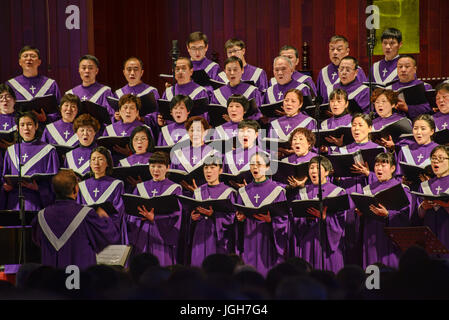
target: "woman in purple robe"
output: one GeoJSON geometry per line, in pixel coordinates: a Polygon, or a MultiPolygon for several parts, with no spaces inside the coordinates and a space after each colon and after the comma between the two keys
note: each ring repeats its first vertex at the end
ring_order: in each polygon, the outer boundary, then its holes
{"type": "MultiPolygon", "coordinates": [[[[386,227],[410,227],[415,207],[415,200],[407,186],[402,186],[410,204],[399,210],[388,210],[381,204],[378,206],[371,205],[370,209],[372,213],[384,219],[374,219],[364,215],[363,232],[363,256],[362,267],[365,268],[369,265],[376,263],[381,263],[390,267],[397,268],[401,251],[386,235],[384,229],[386,227]]],[[[372,195],[401,183],[400,179],[394,179],[394,173],[396,169],[396,164],[394,155],[390,153],[381,153],[376,157],[374,170],[377,180],[371,184],[364,187],[363,194],[372,195]]],[[[357,209],[356,212],[360,213],[357,209]]]]}
{"type": "MultiPolygon", "coordinates": [[[[178,200],[179,210],[170,214],[158,215],[157,212],[158,208],[146,208],[145,206],[139,207],[139,213],[144,217],[140,218],[128,214],[128,231],[130,242],[133,246],[134,254],[138,254],[144,252],[148,252],[157,256],[162,267],[178,263],[178,246],[180,238],[181,218],[182,207],[178,200]]],[[[150,156],[149,163],[149,168],[152,179],[138,184],[133,193],[142,197],[150,198],[157,196],[164,196],[173,194],[180,195],[183,188],[166,177],[170,164],[170,160],[167,154],[163,152],[157,151],[150,156]]]]}
{"type": "MultiPolygon", "coordinates": [[[[397,112],[396,111],[398,100],[398,93],[391,90],[380,88],[378,88],[373,92],[371,100],[374,105],[378,117],[373,120],[373,129],[377,131],[390,124],[403,119],[407,119],[411,130],[412,126],[411,121],[406,117],[397,112]]],[[[375,142],[387,148],[391,152],[395,152],[395,146],[401,146],[410,143],[410,139],[399,139],[393,140],[390,134],[375,142]]]]}
{"type": "Polygon", "coordinates": [[[9,175],[18,176],[20,166],[21,176],[31,176],[35,174],[48,174],[50,177],[36,180],[28,181],[22,181],[22,187],[24,199],[24,209],[32,211],[39,210],[53,202],[54,198],[54,194],[51,188],[51,183],[49,178],[58,172],[60,166],[56,149],[52,146],[41,141],[37,134],[38,126],[38,122],[34,113],[30,112],[26,112],[17,117],[17,122],[20,137],[23,141],[10,146],[5,153],[2,175],[4,178],[3,190],[7,193],[6,208],[10,210],[19,210],[18,190],[18,186],[11,183],[4,175],[9,175]]]}
{"type": "Polygon", "coordinates": [[[90,172],[90,156],[92,151],[96,146],[95,138],[100,128],[99,122],[89,114],[82,114],[75,119],[73,123],[73,129],[77,136],[79,141],[79,146],[76,148],[66,153],[63,168],[67,168],[71,169],[79,176],[83,178],[90,172]]]}
{"type": "MultiPolygon", "coordinates": [[[[447,248],[449,248],[449,203],[441,200],[424,200],[419,200],[418,212],[418,216],[422,225],[428,226],[435,235],[442,243],[447,248]]],[[[438,195],[442,193],[449,194],[449,147],[445,145],[434,147],[430,155],[432,170],[435,176],[429,180],[422,182],[418,191],[421,193],[433,195],[438,195]]],[[[442,258],[448,259],[449,255],[442,255],[442,258]]]]}
{"type": "MultiPolygon", "coordinates": [[[[237,250],[241,255],[244,262],[255,267],[257,271],[264,275],[273,267],[284,260],[288,253],[288,211],[283,215],[271,215],[270,212],[261,212],[255,215],[246,217],[242,212],[237,211],[236,216],[239,223],[243,223],[243,243],[238,243],[237,250]]],[[[286,201],[285,189],[277,183],[266,177],[266,173],[269,169],[270,165],[270,161],[267,155],[258,151],[250,159],[250,168],[254,181],[239,189],[236,203],[248,207],[258,207],[273,203],[286,201]]]]}
{"type": "Polygon", "coordinates": [[[41,140],[49,144],[73,147],[77,146],[79,143],[78,137],[75,133],[73,127],[73,123],[77,115],[80,108],[81,103],[79,98],[75,95],[71,94],[66,94],[61,98],[60,109],[61,119],[46,125],[41,140]]]}
{"type": "MultiPolygon", "coordinates": [[[[344,267],[343,250],[344,243],[343,238],[345,227],[346,211],[342,211],[330,214],[327,214],[327,207],[323,208],[322,216],[319,210],[313,207],[309,207],[306,212],[310,214],[310,218],[301,218],[293,217],[291,224],[293,251],[295,256],[300,257],[308,261],[314,268],[327,270],[337,273],[340,269],[344,267]],[[326,232],[321,233],[326,235],[324,247],[320,238],[320,227],[321,223],[325,226],[326,232]],[[324,264],[321,257],[324,256],[324,264]],[[320,222],[321,216],[323,220],[320,222]]],[[[329,182],[327,177],[333,168],[331,163],[326,157],[321,157],[321,168],[319,169],[319,155],[311,159],[309,163],[309,178],[311,183],[306,184],[304,188],[300,189],[294,200],[298,200],[317,199],[319,188],[319,170],[321,171],[321,178],[322,194],[323,198],[328,197],[332,197],[345,194],[345,190],[329,182]]]]}
{"type": "Polygon", "coordinates": [[[449,123],[449,83],[443,83],[438,84],[435,89],[436,93],[436,103],[438,108],[438,112],[437,112],[432,116],[435,122],[436,130],[437,131],[448,129],[449,123]]]}
{"type": "MultiPolygon", "coordinates": [[[[14,107],[16,100],[16,98],[14,90],[6,84],[0,84],[0,132],[3,134],[9,134],[17,130],[17,126],[15,122],[16,113],[15,112],[14,107]]],[[[10,145],[14,144],[13,139],[0,139],[0,147],[2,154],[10,145]]]]}
{"type": "MultiPolygon", "coordinates": [[[[230,253],[234,250],[229,245],[233,243],[232,239],[235,213],[230,211],[228,212],[216,211],[211,207],[196,207],[190,212],[189,239],[192,243],[191,260],[191,265],[196,266],[201,266],[204,258],[211,254],[219,253],[224,254],[230,253]]],[[[222,172],[222,158],[214,156],[210,156],[205,159],[203,170],[206,183],[202,185],[194,190],[194,198],[199,201],[208,200],[216,200],[229,199],[233,204],[235,201],[235,195],[236,191],[232,188],[219,181],[219,176],[222,172]]]]}
{"type": "MultiPolygon", "coordinates": [[[[137,165],[147,165],[150,157],[152,153],[150,152],[154,146],[149,128],[145,126],[137,126],[131,134],[129,146],[133,154],[125,159],[120,160],[118,167],[129,167],[137,165]]],[[[142,182],[142,179],[139,175],[137,180],[132,177],[127,177],[125,184],[125,190],[127,193],[131,192],[136,187],[137,183],[142,182]]]]}
{"type": "Polygon", "coordinates": [[[120,244],[128,244],[127,230],[126,229],[124,204],[121,196],[124,194],[124,185],[121,180],[115,179],[110,176],[113,167],[112,158],[109,150],[102,146],[100,146],[93,149],[90,156],[90,161],[91,177],[79,183],[79,187],[80,191],[77,199],[78,203],[89,206],[100,206],[111,218],[120,232],[120,244]],[[115,210],[109,212],[100,205],[110,203],[115,210]]]}
{"type": "Polygon", "coordinates": [[[409,144],[402,146],[397,157],[398,166],[396,174],[399,176],[403,176],[403,182],[411,187],[412,190],[417,190],[420,182],[428,179],[428,177],[421,175],[417,178],[409,177],[405,177],[402,168],[401,162],[424,168],[430,166],[430,154],[432,150],[439,145],[431,140],[435,132],[435,124],[431,115],[423,114],[416,117],[413,122],[413,136],[415,141],[409,144]]]}
{"type": "Polygon", "coordinates": [[[177,95],[170,101],[170,113],[173,118],[174,122],[168,124],[163,120],[161,115],[158,119],[158,124],[160,127],[160,132],[158,135],[157,146],[167,146],[171,147],[178,143],[187,141],[189,137],[185,128],[185,124],[193,107],[193,103],[192,99],[188,96],[182,95],[177,95]]]}

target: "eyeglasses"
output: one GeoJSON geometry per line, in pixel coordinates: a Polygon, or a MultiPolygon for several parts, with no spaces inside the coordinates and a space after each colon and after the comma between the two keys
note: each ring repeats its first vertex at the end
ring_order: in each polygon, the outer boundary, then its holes
{"type": "Polygon", "coordinates": [[[447,157],[431,157],[431,159],[429,159],[433,162],[437,162],[440,163],[444,161],[445,160],[449,160],[449,158],[447,157]]]}
{"type": "Polygon", "coordinates": [[[199,47],[190,47],[189,50],[194,51],[203,51],[205,48],[205,46],[201,46],[199,47]]]}
{"type": "Polygon", "coordinates": [[[445,100],[449,100],[449,94],[445,95],[441,95],[437,94],[436,97],[436,101],[439,101],[441,99],[445,100]]]}
{"type": "Polygon", "coordinates": [[[349,73],[350,72],[355,70],[356,69],[348,68],[338,68],[338,71],[341,72],[345,71],[349,73]]]}
{"type": "Polygon", "coordinates": [[[238,52],[242,50],[243,49],[236,49],[232,50],[226,52],[228,53],[226,54],[231,55],[238,52]]]}
{"type": "Polygon", "coordinates": [[[12,98],[12,96],[8,94],[4,95],[1,95],[0,97],[0,101],[4,100],[7,101],[11,100],[12,98]]]}
{"type": "Polygon", "coordinates": [[[134,138],[133,141],[140,142],[144,142],[148,141],[148,138],[144,137],[140,137],[142,138],[134,138]]]}

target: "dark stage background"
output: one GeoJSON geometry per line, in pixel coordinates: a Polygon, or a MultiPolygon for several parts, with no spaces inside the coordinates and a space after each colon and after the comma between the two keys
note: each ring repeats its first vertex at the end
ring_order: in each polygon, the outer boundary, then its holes
{"type": "MultiPolygon", "coordinates": [[[[187,55],[185,40],[190,32],[201,30],[210,38],[208,57],[216,56],[221,65],[225,59],[223,45],[228,38],[239,37],[247,43],[246,55],[248,63],[264,68],[272,77],[272,62],[280,47],[286,43],[301,49],[304,40],[310,44],[310,66],[315,81],[319,69],[328,64],[328,39],[335,34],[345,35],[350,41],[350,54],[358,58],[362,67],[368,73],[368,61],[366,45],[365,13],[366,1],[350,0],[149,0],[2,0],[2,9],[0,13],[0,34],[2,41],[2,56],[0,64],[1,82],[21,73],[17,60],[18,51],[25,44],[32,44],[40,48],[42,55],[41,73],[57,80],[62,93],[80,83],[77,66],[79,56],[88,53],[95,54],[100,60],[101,65],[98,80],[111,86],[113,90],[125,85],[121,64],[127,57],[134,55],[142,58],[145,68],[144,81],[156,87],[161,92],[164,84],[157,74],[170,72],[170,51],[173,38],[179,40],[181,55],[187,55]],[[67,30],[65,26],[67,15],[65,11],[68,5],[77,5],[80,10],[80,30],[67,30]]],[[[449,42],[445,31],[449,20],[449,0],[420,0],[420,52],[418,56],[418,76],[422,78],[449,76],[449,42]]],[[[375,56],[374,62],[381,57],[375,56]]]]}

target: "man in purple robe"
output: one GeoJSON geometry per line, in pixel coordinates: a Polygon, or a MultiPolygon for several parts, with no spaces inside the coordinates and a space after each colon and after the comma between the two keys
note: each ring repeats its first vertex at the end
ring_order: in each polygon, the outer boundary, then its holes
{"type": "MultiPolygon", "coordinates": [[[[9,147],[5,154],[2,176],[9,175],[17,176],[19,172],[19,160],[20,162],[22,176],[37,174],[48,174],[50,176],[57,173],[60,165],[57,153],[54,147],[39,140],[36,136],[38,125],[37,118],[34,113],[26,112],[19,119],[19,131],[20,135],[23,140],[20,144],[20,154],[19,151],[19,144],[15,144],[9,147]]],[[[30,182],[22,181],[25,210],[39,210],[52,203],[54,197],[49,180],[44,178],[38,181],[34,180],[30,182]]],[[[8,183],[7,179],[3,179],[7,181],[2,185],[7,194],[7,204],[6,208],[10,210],[19,210],[18,191],[18,187],[8,183]]]]}
{"type": "Polygon", "coordinates": [[[438,107],[438,112],[433,115],[434,123],[435,121],[436,131],[448,129],[449,123],[449,83],[442,82],[435,88],[436,94],[436,103],[438,107]]]}
{"type": "Polygon", "coordinates": [[[141,79],[144,72],[143,63],[141,59],[135,57],[131,57],[125,61],[124,66],[123,73],[128,83],[123,87],[115,91],[115,96],[119,99],[126,94],[131,94],[135,95],[139,97],[143,96],[152,92],[156,101],[160,98],[159,94],[156,88],[144,83],[141,79]]]}
{"type": "Polygon", "coordinates": [[[264,96],[264,104],[272,104],[283,100],[287,91],[295,88],[301,91],[304,97],[310,95],[310,89],[306,84],[298,82],[292,79],[292,75],[294,70],[293,63],[287,58],[283,56],[279,56],[274,59],[273,70],[274,76],[276,79],[277,83],[269,87],[266,92],[264,96]]]}
{"type": "MultiPolygon", "coordinates": [[[[316,94],[317,90],[312,78],[308,75],[302,73],[296,70],[295,70],[298,65],[300,61],[299,54],[298,50],[294,46],[286,45],[281,48],[279,52],[279,56],[283,56],[287,58],[291,61],[293,65],[294,71],[292,75],[292,79],[300,83],[307,83],[310,89],[316,94]]],[[[278,82],[275,77],[270,79],[269,87],[272,86],[278,82]]]]}
{"type": "Polygon", "coordinates": [[[402,35],[401,31],[395,28],[386,28],[381,35],[382,49],[385,58],[381,60],[374,63],[371,69],[373,76],[373,81],[378,84],[386,85],[398,79],[397,64],[399,57],[398,53],[402,45],[402,35]]]}
{"type": "MultiPolygon", "coordinates": [[[[158,208],[140,208],[138,212],[147,218],[143,220],[135,216],[128,215],[128,229],[129,239],[134,248],[134,254],[145,252],[151,253],[158,257],[160,264],[163,266],[173,265],[177,263],[177,257],[178,243],[180,238],[182,207],[178,202],[180,210],[169,214],[159,215],[157,213],[158,208]]],[[[153,179],[138,184],[133,193],[142,197],[149,198],[157,196],[165,196],[173,194],[180,195],[182,191],[181,186],[166,178],[166,173],[170,166],[170,159],[164,152],[154,152],[149,160],[149,169],[153,179]]]]}
{"type": "MultiPolygon", "coordinates": [[[[329,56],[331,63],[325,67],[321,69],[318,75],[317,83],[317,87],[318,93],[323,99],[323,101],[327,101],[330,94],[334,88],[334,84],[340,81],[338,75],[338,67],[342,58],[350,54],[349,43],[347,39],[343,36],[339,35],[335,35],[330,39],[329,44],[329,56]]],[[[361,82],[366,82],[367,78],[360,65],[358,68],[357,79],[361,82]]]]}
{"type": "MultiPolygon", "coordinates": [[[[211,254],[219,253],[226,254],[231,252],[233,248],[230,247],[232,232],[232,228],[234,220],[234,212],[227,212],[215,211],[210,207],[196,207],[191,212],[191,226],[189,226],[190,233],[189,238],[192,242],[191,265],[196,266],[201,266],[204,258],[211,254]]],[[[219,176],[222,172],[222,161],[221,157],[211,156],[204,161],[203,173],[207,183],[199,187],[194,190],[194,199],[199,201],[210,200],[218,200],[229,199],[233,204],[235,201],[235,195],[236,191],[219,181],[219,176]]]]}
{"type": "MultiPolygon", "coordinates": [[[[358,62],[356,58],[349,56],[345,56],[347,57],[342,58],[340,64],[338,68],[338,74],[340,81],[334,84],[334,89],[342,89],[347,92],[349,101],[353,100],[364,113],[370,113],[369,87],[360,82],[357,78],[357,75],[359,71],[358,66],[358,62]]],[[[328,103],[328,96],[322,100],[328,103]]]]}
{"type": "Polygon", "coordinates": [[[104,107],[106,108],[112,121],[114,121],[114,109],[109,104],[106,97],[112,97],[113,95],[111,88],[96,81],[96,77],[99,71],[99,60],[95,56],[89,55],[85,55],[80,58],[79,63],[79,72],[82,82],[83,83],[66,92],[77,95],[82,101],[89,101],[104,107]]]}
{"type": "MultiPolygon", "coordinates": [[[[327,213],[328,207],[323,208],[323,223],[326,229],[326,233],[320,233],[320,225],[321,213],[316,209],[312,207],[306,211],[310,214],[310,218],[301,218],[293,217],[292,225],[294,253],[295,256],[300,257],[308,261],[314,268],[319,269],[329,270],[337,273],[340,269],[344,267],[343,250],[343,239],[345,227],[346,211],[335,212],[331,214],[327,213]],[[326,234],[324,246],[319,236],[321,234],[326,234]],[[324,257],[324,264],[322,260],[322,253],[324,257]]],[[[306,200],[318,198],[319,184],[319,171],[318,166],[319,156],[311,159],[309,163],[309,176],[311,183],[300,189],[294,200],[306,200]]],[[[332,164],[327,158],[321,157],[321,178],[322,194],[323,198],[328,197],[334,197],[339,195],[346,194],[345,190],[327,181],[327,177],[332,169],[332,164]]]]}
{"type": "MultiPolygon", "coordinates": [[[[227,40],[224,46],[228,58],[234,56],[239,57],[243,64],[243,70],[242,81],[253,82],[262,94],[268,87],[267,76],[264,70],[255,66],[248,64],[245,59],[246,47],[245,43],[242,40],[235,38],[227,40]]],[[[230,82],[224,72],[219,72],[217,80],[222,81],[226,83],[230,82]]]]}
{"type": "Polygon", "coordinates": [[[82,270],[96,264],[96,254],[100,252],[107,246],[118,242],[119,236],[117,228],[107,214],[100,210],[96,213],[93,209],[79,204],[75,202],[79,189],[76,176],[73,171],[60,171],[53,179],[53,185],[56,195],[56,203],[41,210],[32,222],[33,232],[33,240],[41,249],[41,260],[42,264],[62,269],[69,265],[76,265],[82,270]]]}
{"type": "MultiPolygon", "coordinates": [[[[3,134],[11,134],[18,129],[15,121],[16,113],[14,109],[16,99],[14,90],[8,85],[2,83],[0,86],[0,132],[3,134]]],[[[0,139],[0,148],[2,149],[2,153],[9,146],[13,143],[12,138],[7,140],[3,139],[0,139]]]]}
{"type": "Polygon", "coordinates": [[[193,64],[193,71],[204,70],[210,79],[218,80],[217,76],[220,72],[220,68],[218,64],[206,58],[206,54],[208,49],[208,40],[207,36],[203,33],[198,31],[190,34],[186,42],[187,49],[191,60],[193,64]]]}
{"type": "MultiPolygon", "coordinates": [[[[252,216],[246,216],[237,210],[236,216],[238,221],[243,224],[243,245],[239,243],[238,250],[243,249],[240,253],[244,262],[255,267],[258,272],[265,276],[270,269],[280,262],[287,256],[288,246],[288,212],[279,215],[268,212],[261,212],[252,216]]],[[[266,177],[266,173],[269,169],[270,163],[269,158],[265,155],[261,153],[256,153],[250,158],[251,170],[254,181],[239,189],[236,203],[248,207],[257,208],[269,204],[279,202],[286,201],[285,189],[277,183],[266,177]]]]}
{"type": "MultiPolygon", "coordinates": [[[[223,106],[227,106],[227,102],[228,98],[232,95],[241,95],[245,96],[249,100],[254,99],[257,106],[260,106],[262,103],[262,97],[257,87],[246,83],[241,81],[243,72],[243,64],[241,60],[237,57],[234,56],[227,59],[224,64],[225,69],[225,73],[229,83],[213,91],[213,95],[211,99],[211,104],[218,104],[223,106]]],[[[260,111],[247,118],[253,120],[258,120],[261,116],[260,111]]]]}
{"type": "MultiPolygon", "coordinates": [[[[403,89],[414,86],[422,84],[423,82],[416,77],[417,67],[416,59],[410,55],[401,55],[397,63],[398,76],[399,80],[386,88],[399,92],[403,89]]],[[[403,112],[407,117],[413,121],[416,117],[422,114],[430,114],[432,110],[429,102],[426,102],[418,104],[408,105],[405,101],[403,94],[399,93],[399,101],[397,105],[397,109],[403,112]]],[[[424,83],[424,85],[426,91],[432,90],[432,86],[430,84],[424,83]]]]}
{"type": "MultiPolygon", "coordinates": [[[[18,101],[29,100],[48,95],[54,95],[58,104],[59,104],[61,97],[60,90],[55,80],[39,74],[38,69],[42,62],[40,58],[40,51],[36,47],[28,46],[24,46],[19,53],[19,64],[23,71],[21,75],[7,81],[8,85],[15,91],[16,98],[18,101]]],[[[48,114],[50,122],[57,119],[59,115],[53,114],[49,116],[48,114]]]]}

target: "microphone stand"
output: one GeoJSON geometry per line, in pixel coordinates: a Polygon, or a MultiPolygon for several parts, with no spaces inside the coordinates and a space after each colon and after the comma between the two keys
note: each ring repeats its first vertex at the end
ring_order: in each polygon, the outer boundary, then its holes
{"type": "Polygon", "coordinates": [[[21,141],[20,128],[17,129],[18,135],[18,190],[19,212],[19,216],[21,223],[20,242],[21,240],[19,260],[19,264],[27,263],[26,240],[26,234],[25,230],[26,222],[24,204],[24,199],[22,181],[22,166],[20,156],[21,158],[21,141]]]}
{"type": "Polygon", "coordinates": [[[175,74],[176,62],[179,56],[178,41],[179,40],[172,40],[172,48],[171,55],[172,61],[173,83],[173,94],[175,95],[174,89],[176,84],[175,74]]]}
{"type": "Polygon", "coordinates": [[[369,94],[370,112],[373,112],[373,105],[371,101],[372,94],[373,88],[373,84],[372,65],[372,61],[373,53],[376,41],[375,33],[375,29],[373,28],[369,30],[369,34],[367,43],[368,45],[368,49],[369,69],[369,94]]]}

